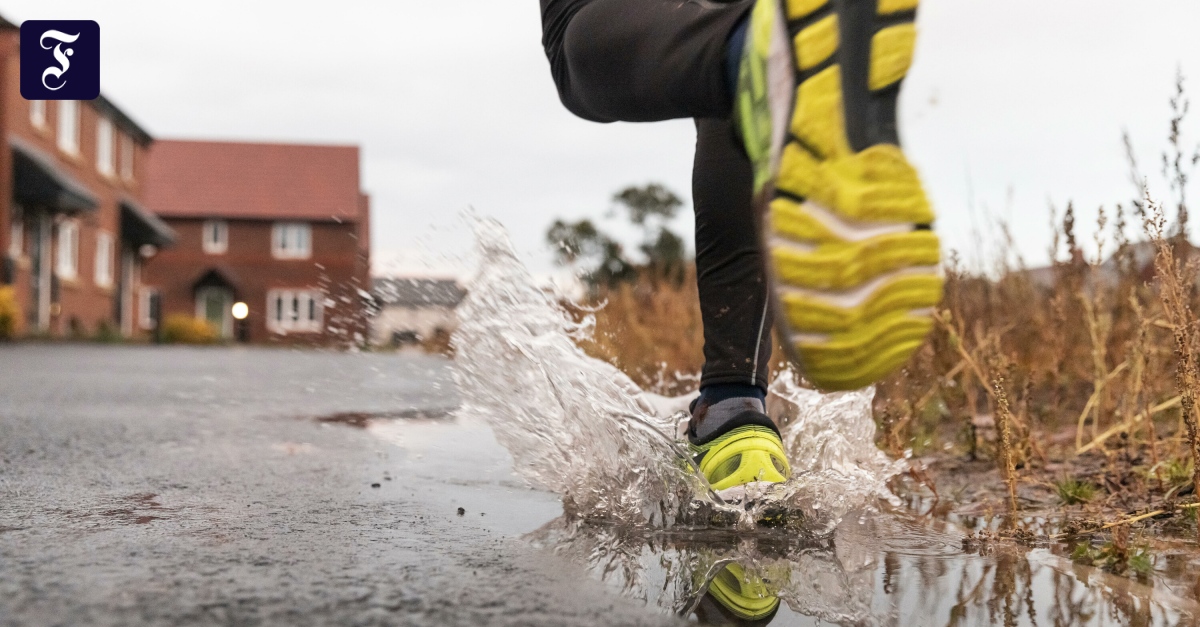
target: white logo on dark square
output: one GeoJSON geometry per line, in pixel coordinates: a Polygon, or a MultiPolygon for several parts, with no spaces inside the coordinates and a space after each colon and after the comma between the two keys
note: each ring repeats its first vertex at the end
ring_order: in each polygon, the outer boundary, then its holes
{"type": "Polygon", "coordinates": [[[52,29],[44,32],[39,39],[39,45],[46,50],[50,50],[52,46],[46,43],[47,39],[56,42],[53,46],[53,56],[60,65],[47,67],[42,73],[41,80],[44,87],[49,90],[56,91],[62,88],[66,83],[64,76],[70,67],[69,58],[75,53],[71,47],[63,48],[64,44],[72,44],[78,40],[81,33],[77,33],[73,35],[52,29]],[[55,82],[58,86],[51,86],[55,82]]]}

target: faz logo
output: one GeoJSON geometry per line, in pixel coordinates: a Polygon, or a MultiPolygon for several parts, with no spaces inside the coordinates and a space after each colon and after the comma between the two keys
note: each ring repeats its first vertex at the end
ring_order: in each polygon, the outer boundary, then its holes
{"type": "Polygon", "coordinates": [[[30,20],[22,23],[20,29],[20,93],[26,100],[92,100],[100,95],[100,35],[98,23],[90,20],[30,20]]]}

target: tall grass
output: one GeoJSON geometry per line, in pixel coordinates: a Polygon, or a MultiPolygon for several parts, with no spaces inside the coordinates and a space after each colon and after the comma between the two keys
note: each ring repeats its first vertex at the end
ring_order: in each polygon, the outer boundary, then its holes
{"type": "Polygon", "coordinates": [[[645,389],[665,394],[681,394],[696,388],[703,359],[703,330],[693,266],[689,267],[682,281],[665,280],[649,272],[639,273],[636,281],[602,289],[588,305],[576,311],[580,316],[594,310],[595,328],[591,338],[581,342],[582,348],[589,354],[612,363],[623,370],[645,389]]]}

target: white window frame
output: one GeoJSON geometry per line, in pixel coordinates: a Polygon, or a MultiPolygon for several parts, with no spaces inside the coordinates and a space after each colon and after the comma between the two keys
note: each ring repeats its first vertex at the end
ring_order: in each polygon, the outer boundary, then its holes
{"type": "Polygon", "coordinates": [[[134,155],[135,151],[133,138],[129,135],[125,133],[119,133],[120,156],[120,170],[121,178],[127,181],[134,181],[134,155]]]}
{"type": "Polygon", "coordinates": [[[108,176],[115,174],[114,163],[114,125],[107,117],[99,116],[97,121],[96,164],[97,171],[103,175],[108,176]]]}
{"type": "Polygon", "coordinates": [[[202,250],[207,254],[223,254],[227,252],[228,248],[228,222],[224,220],[208,220],[202,223],[202,250]],[[209,236],[216,235],[215,239],[209,236]]]}
{"type": "Polygon", "coordinates": [[[80,150],[81,107],[79,101],[69,100],[59,100],[57,114],[58,119],[57,130],[57,145],[62,152],[72,155],[78,155],[80,150]]]}
{"type": "Polygon", "coordinates": [[[278,222],[273,225],[272,234],[272,256],[278,259],[310,259],[312,252],[312,233],[311,224],[304,222],[278,222]]]}
{"type": "Polygon", "coordinates": [[[73,220],[64,220],[58,226],[58,231],[55,268],[57,276],[63,279],[74,279],[78,276],[79,258],[79,224],[73,220]]]}
{"type": "Polygon", "coordinates": [[[325,298],[321,291],[309,289],[271,289],[267,295],[267,327],[269,331],[280,334],[295,333],[320,333],[323,329],[323,318],[325,298]]]}
{"type": "Polygon", "coordinates": [[[38,129],[44,129],[47,124],[47,100],[29,100],[30,106],[29,112],[31,124],[38,129]]]}
{"type": "Polygon", "coordinates": [[[138,324],[140,329],[145,330],[152,330],[154,327],[154,321],[151,317],[151,302],[153,297],[160,294],[159,288],[143,286],[139,291],[138,314],[138,324]]]}
{"type": "Polygon", "coordinates": [[[114,254],[114,239],[112,235],[106,232],[100,231],[97,235],[94,279],[97,286],[110,288],[113,284],[114,254]]]}
{"type": "Polygon", "coordinates": [[[10,235],[8,251],[11,258],[19,258],[23,257],[24,249],[24,225],[23,214],[19,207],[14,207],[15,211],[13,212],[10,222],[10,235]]]}

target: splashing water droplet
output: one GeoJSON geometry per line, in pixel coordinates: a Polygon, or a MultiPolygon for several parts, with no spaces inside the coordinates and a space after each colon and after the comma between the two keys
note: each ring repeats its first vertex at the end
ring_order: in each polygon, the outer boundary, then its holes
{"type": "Polygon", "coordinates": [[[685,404],[644,392],[616,367],[586,355],[575,342],[592,334],[595,319],[573,320],[552,295],[540,288],[515,253],[504,228],[494,220],[467,216],[473,224],[481,264],[458,311],[461,325],[453,337],[456,359],[455,376],[463,396],[462,413],[481,417],[491,424],[499,440],[512,454],[517,471],[533,484],[561,494],[567,515],[636,525],[721,524],[751,527],[765,509],[782,507],[804,514],[807,531],[829,533],[847,512],[868,506],[881,497],[895,499],[886,488],[887,479],[903,469],[904,461],[892,461],[875,447],[871,403],[873,390],[825,395],[797,386],[794,374],[785,371],[771,386],[767,408],[780,426],[793,470],[793,479],[771,490],[764,500],[749,509],[723,503],[695,471],[684,443],[676,440],[678,414],[665,409],[685,404]]]}

